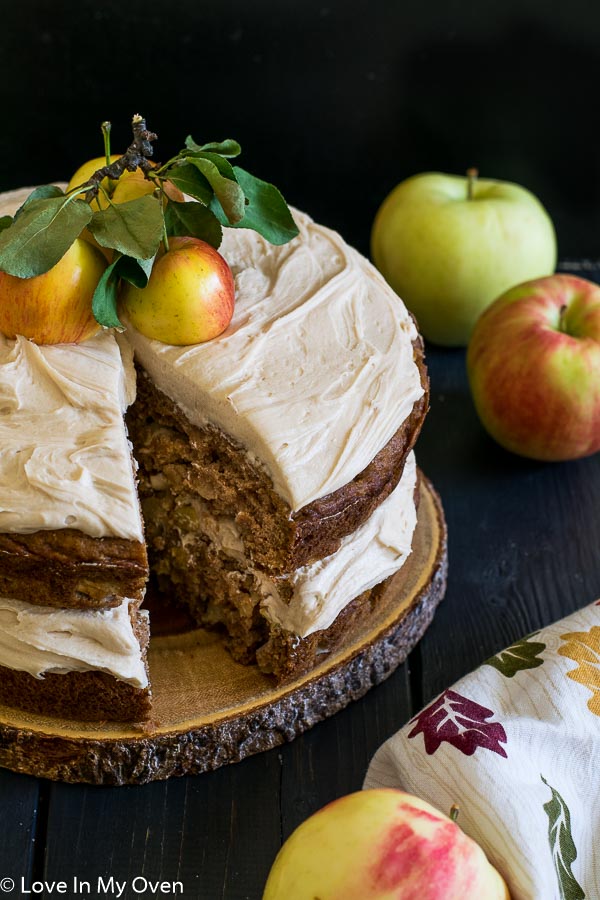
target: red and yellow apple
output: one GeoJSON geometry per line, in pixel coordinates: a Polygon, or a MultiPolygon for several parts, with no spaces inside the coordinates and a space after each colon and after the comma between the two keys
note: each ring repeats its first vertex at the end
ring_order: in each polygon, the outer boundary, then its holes
{"type": "Polygon", "coordinates": [[[39,344],[78,343],[93,335],[100,327],[94,318],[92,311],[92,298],[99,280],[106,266],[106,259],[87,241],[77,238],[57,264],[46,273],[30,278],[18,278],[0,271],[0,332],[11,339],[20,334],[39,344]]]}
{"type": "Polygon", "coordinates": [[[146,337],[174,345],[187,345],[207,341],[221,334],[228,326],[233,314],[234,304],[234,282],[232,272],[224,258],[208,243],[193,237],[171,237],[169,241],[169,250],[160,254],[156,260],[147,286],[141,289],[129,284],[124,285],[121,298],[129,323],[146,337]]]}
{"type": "Polygon", "coordinates": [[[503,447],[518,454],[539,460],[556,461],[582,457],[600,450],[600,287],[586,280],[570,275],[556,275],[531,281],[515,287],[496,300],[483,314],[477,323],[468,348],[467,363],[470,384],[476,409],[485,428],[503,447]]]}
{"type": "Polygon", "coordinates": [[[384,201],[375,218],[371,238],[372,256],[376,266],[414,314],[425,337],[436,344],[465,347],[479,314],[497,297],[515,284],[554,272],[556,261],[556,240],[552,223],[541,203],[526,189],[515,184],[488,179],[448,175],[434,172],[414,176],[400,183],[384,201]]]}
{"type": "Polygon", "coordinates": [[[263,900],[399,900],[510,900],[506,884],[495,868],[491,866],[479,845],[463,833],[456,823],[422,800],[397,790],[376,788],[348,795],[329,804],[300,825],[285,842],[276,859],[267,880],[263,900]]]}

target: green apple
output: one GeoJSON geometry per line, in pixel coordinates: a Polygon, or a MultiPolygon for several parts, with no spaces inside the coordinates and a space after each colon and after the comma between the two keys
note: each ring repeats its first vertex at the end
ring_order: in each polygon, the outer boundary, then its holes
{"type": "Polygon", "coordinates": [[[20,334],[39,344],[77,343],[95,334],[100,328],[92,313],[92,298],[98,282],[106,267],[106,262],[101,253],[83,239],[77,238],[57,264],[44,274],[29,278],[18,278],[0,271],[0,332],[11,339],[20,334]]]}
{"type": "Polygon", "coordinates": [[[467,357],[468,374],[475,405],[482,422],[491,435],[505,448],[524,456],[539,460],[558,461],[583,457],[600,450],[600,287],[584,279],[567,275],[554,275],[514,287],[499,298],[485,311],[477,323],[470,342],[467,357]]]}
{"type": "Polygon", "coordinates": [[[416,175],[399,184],[384,201],[374,220],[371,243],[373,262],[415,316],[425,337],[435,343],[448,346],[466,345],[479,314],[497,297],[515,284],[553,273],[556,265],[556,239],[552,222],[540,202],[527,189],[511,183],[477,178],[474,169],[465,177],[434,173],[416,175]]]}
{"type": "Polygon", "coordinates": [[[124,285],[121,298],[129,323],[146,337],[175,345],[188,345],[207,341],[221,334],[228,326],[233,314],[234,304],[234,282],[231,269],[221,254],[206,242],[193,237],[171,237],[169,241],[169,250],[159,255],[154,264],[148,285],[142,289],[129,284],[124,285]]]}
{"type": "Polygon", "coordinates": [[[262,900],[396,900],[414,898],[427,900],[511,900],[505,882],[488,860],[479,845],[465,834],[455,822],[418,798],[394,789],[374,789],[351,794],[334,801],[310,817],[293,832],[281,849],[270,872],[262,900]]]}

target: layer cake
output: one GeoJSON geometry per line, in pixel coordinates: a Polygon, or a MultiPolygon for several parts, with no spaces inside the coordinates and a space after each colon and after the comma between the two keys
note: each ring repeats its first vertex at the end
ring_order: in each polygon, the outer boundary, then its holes
{"type": "MultiPolygon", "coordinates": [[[[294,678],[339,644],[351,620],[369,615],[382,582],[401,567],[409,554],[416,517],[417,472],[412,450],[427,409],[428,388],[421,341],[410,314],[373,267],[332,231],[295,212],[301,235],[281,248],[244,229],[226,229],[220,250],[234,272],[237,304],[231,325],[219,338],[201,345],[175,347],[146,339],[130,327],[119,341],[104,333],[82,344],[39,348],[21,338],[3,343],[0,377],[0,426],[5,428],[0,467],[0,661],[0,699],[65,715],[139,720],[149,713],[149,687],[144,681],[147,622],[140,608],[146,576],[144,537],[123,413],[128,403],[127,424],[134,448],[150,563],[160,591],[187,606],[199,624],[221,629],[230,651],[241,663],[255,663],[280,681],[294,678]],[[26,437],[19,423],[21,408],[13,387],[26,384],[36,410],[26,437]],[[79,652],[70,656],[61,640],[46,639],[56,632],[72,635],[79,652]],[[138,365],[137,398],[132,402],[131,349],[138,365]],[[65,684],[62,704],[51,684],[65,684]],[[83,423],[94,409],[94,425],[83,423]],[[76,376],[74,359],[83,363],[76,376]]],[[[27,193],[12,192],[0,212],[12,212],[27,193]]]]}

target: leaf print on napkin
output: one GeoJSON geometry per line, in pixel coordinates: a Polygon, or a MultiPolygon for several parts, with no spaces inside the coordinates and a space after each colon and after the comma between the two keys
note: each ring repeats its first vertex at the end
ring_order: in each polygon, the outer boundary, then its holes
{"type": "Polygon", "coordinates": [[[546,644],[529,640],[540,632],[534,632],[504,650],[498,654],[486,660],[483,664],[494,667],[506,677],[511,678],[519,671],[535,668],[543,664],[544,660],[538,657],[546,648],[546,644]]]}
{"type": "Polygon", "coordinates": [[[594,715],[600,716],[600,626],[594,626],[587,632],[573,632],[562,635],[561,640],[567,642],[557,650],[559,655],[567,657],[580,664],[577,668],[567,673],[568,677],[586,687],[592,692],[592,696],[588,701],[587,706],[594,715]]]}
{"type": "Polygon", "coordinates": [[[552,798],[542,806],[549,819],[549,825],[548,836],[554,864],[559,884],[561,900],[583,900],[586,895],[572,873],[571,866],[578,856],[571,830],[570,812],[565,802],[559,793],[540,775],[543,782],[552,791],[552,798]]]}
{"type": "Polygon", "coordinates": [[[435,701],[412,720],[415,724],[407,738],[412,738],[422,733],[424,737],[425,749],[428,755],[432,755],[445,740],[466,755],[472,755],[478,747],[486,748],[506,758],[507,754],[501,744],[507,742],[506,732],[500,722],[487,722],[494,712],[452,690],[448,689],[435,701]]]}

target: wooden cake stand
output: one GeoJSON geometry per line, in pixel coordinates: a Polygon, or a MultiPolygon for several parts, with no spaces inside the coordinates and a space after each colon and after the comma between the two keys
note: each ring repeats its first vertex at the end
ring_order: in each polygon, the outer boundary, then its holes
{"type": "Polygon", "coordinates": [[[445,589],[447,566],[446,530],[440,501],[431,484],[421,477],[419,514],[411,555],[401,571],[389,579],[378,602],[377,613],[347,636],[343,649],[327,657],[319,667],[291,683],[278,687],[254,666],[243,666],[233,661],[216,634],[199,629],[152,637],[149,658],[153,695],[153,721],[143,729],[117,723],[83,723],[43,717],[0,705],[0,765],[18,772],[62,781],[117,785],[145,783],[178,775],[204,772],[288,742],[323,719],[334,714],[387,677],[401,664],[427,628],[445,589]]]}

